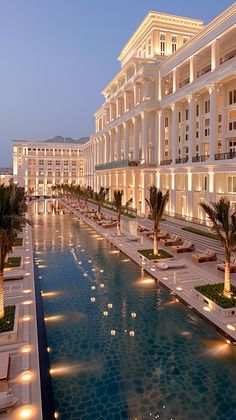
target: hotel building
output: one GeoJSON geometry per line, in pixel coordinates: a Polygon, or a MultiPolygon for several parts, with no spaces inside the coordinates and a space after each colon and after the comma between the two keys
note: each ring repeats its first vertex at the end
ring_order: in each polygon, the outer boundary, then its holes
{"type": "Polygon", "coordinates": [[[52,186],[56,184],[74,184],[76,185],[84,183],[84,164],[83,151],[84,145],[90,138],[83,138],[77,141],[70,139],[65,139],[59,136],[54,139],[46,141],[31,141],[13,140],[13,172],[14,182],[18,182],[20,186],[24,187],[26,192],[30,195],[48,195],[52,194],[52,186]]]}
{"type": "Polygon", "coordinates": [[[95,167],[94,179],[92,169],[88,181],[93,188],[98,189],[102,186],[110,187],[110,199],[113,189],[124,189],[124,202],[133,197],[133,206],[141,214],[147,214],[145,198],[148,197],[148,187],[154,184],[163,191],[170,190],[170,199],[167,210],[171,216],[177,214],[201,220],[203,216],[199,203],[203,201],[215,201],[225,194],[235,206],[236,202],[236,3],[233,4],[206,26],[199,20],[150,11],[121,52],[118,58],[121,64],[121,70],[103,90],[104,103],[95,113],[95,132],[91,137],[89,142],[92,153],[87,153],[89,169],[95,167]]]}

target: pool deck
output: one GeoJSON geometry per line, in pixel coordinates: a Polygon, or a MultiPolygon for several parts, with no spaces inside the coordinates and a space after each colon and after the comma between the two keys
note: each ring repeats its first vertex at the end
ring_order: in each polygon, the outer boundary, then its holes
{"type": "MultiPolygon", "coordinates": [[[[183,240],[192,240],[195,245],[195,253],[207,248],[215,250],[218,258],[218,262],[193,263],[191,257],[192,253],[174,254],[177,260],[184,260],[185,264],[185,268],[162,270],[157,268],[156,263],[141,256],[138,250],[143,249],[151,249],[154,242],[144,235],[138,234],[141,238],[137,241],[128,240],[125,234],[129,232],[136,234],[137,222],[143,226],[152,227],[152,221],[142,218],[132,219],[122,216],[122,226],[123,236],[116,236],[116,228],[104,228],[98,225],[96,221],[90,219],[86,215],[73,208],[71,204],[61,199],[61,203],[71,212],[97,231],[103,237],[110,241],[111,243],[135,262],[146,272],[153,277],[173,294],[190,308],[198,312],[203,317],[211,323],[228,339],[232,341],[236,341],[236,315],[224,316],[215,310],[210,309],[207,303],[200,300],[196,295],[195,286],[211,283],[216,283],[223,282],[223,272],[219,272],[216,267],[216,263],[223,261],[223,250],[220,246],[217,241],[181,230],[182,224],[177,221],[175,223],[166,221],[161,223],[161,227],[172,233],[180,234],[183,240]]],[[[102,213],[114,216],[114,212],[102,208],[102,213]]],[[[232,284],[236,286],[236,274],[232,274],[232,284]]],[[[165,247],[166,251],[173,255],[172,251],[170,247],[165,247]]],[[[89,208],[96,208],[96,206],[89,204],[89,208]]]]}
{"type": "Polygon", "coordinates": [[[5,305],[17,305],[19,308],[19,313],[17,334],[17,338],[11,343],[0,346],[0,357],[2,352],[9,352],[10,356],[10,366],[8,378],[8,383],[12,389],[14,396],[19,400],[11,412],[0,414],[0,420],[16,420],[23,418],[38,420],[42,419],[40,375],[39,366],[38,341],[35,291],[34,276],[33,251],[32,234],[32,227],[26,226],[23,231],[19,236],[24,238],[23,246],[14,248],[12,253],[8,256],[21,256],[23,260],[22,270],[26,273],[22,279],[4,281],[5,305]],[[30,374],[32,378],[22,379],[24,370],[30,374]]]}

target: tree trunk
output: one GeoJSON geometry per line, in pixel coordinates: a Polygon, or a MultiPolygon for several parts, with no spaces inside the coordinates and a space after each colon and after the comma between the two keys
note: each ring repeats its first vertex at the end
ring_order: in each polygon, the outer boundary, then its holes
{"type": "Polygon", "coordinates": [[[121,225],[120,227],[121,219],[121,213],[119,209],[118,212],[118,216],[117,221],[118,219],[117,226],[117,230],[119,237],[121,234],[121,225]]]}
{"type": "Polygon", "coordinates": [[[4,258],[2,254],[1,249],[0,250],[0,319],[2,319],[3,318],[5,314],[4,305],[4,281],[3,276],[4,262],[4,258]]]}
{"type": "Polygon", "coordinates": [[[225,250],[225,266],[224,283],[224,289],[223,293],[225,297],[230,298],[231,296],[231,274],[230,270],[231,266],[230,261],[230,257],[231,253],[226,249],[225,250]]]}
{"type": "Polygon", "coordinates": [[[158,237],[157,239],[158,231],[158,225],[155,221],[154,226],[154,248],[153,252],[156,257],[158,254],[158,237]]]}

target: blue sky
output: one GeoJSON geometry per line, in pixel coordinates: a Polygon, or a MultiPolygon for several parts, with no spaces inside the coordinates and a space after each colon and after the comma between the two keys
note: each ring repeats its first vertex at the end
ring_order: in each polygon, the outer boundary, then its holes
{"type": "Polygon", "coordinates": [[[121,49],[141,21],[150,10],[154,10],[203,19],[207,23],[219,13],[232,4],[232,1],[222,0],[199,0],[194,2],[167,0],[61,0],[1,0],[0,27],[0,84],[1,88],[0,99],[0,166],[11,165],[11,139],[46,139],[58,134],[77,138],[88,135],[94,130],[94,112],[102,103],[101,90],[115,74],[119,68],[117,57],[121,49]]]}

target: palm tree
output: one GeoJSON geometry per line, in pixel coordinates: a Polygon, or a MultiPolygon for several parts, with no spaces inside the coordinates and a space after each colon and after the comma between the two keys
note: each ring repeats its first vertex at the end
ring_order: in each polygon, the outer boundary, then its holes
{"type": "Polygon", "coordinates": [[[162,191],[158,190],[156,186],[151,186],[149,189],[149,200],[145,199],[149,207],[153,221],[154,221],[154,246],[153,253],[154,255],[158,255],[158,237],[157,235],[159,230],[160,222],[162,218],[165,208],[169,199],[169,193],[168,189],[167,192],[163,194],[162,191]]]}
{"type": "Polygon", "coordinates": [[[0,319],[4,317],[5,312],[4,309],[4,290],[3,277],[4,263],[8,252],[12,251],[13,244],[18,234],[26,223],[32,223],[24,216],[27,209],[25,201],[25,197],[24,190],[13,183],[10,183],[9,186],[0,185],[0,190],[0,319]]]}
{"type": "Polygon", "coordinates": [[[109,188],[107,188],[101,187],[98,193],[96,192],[94,193],[94,197],[97,203],[98,207],[97,214],[98,212],[98,218],[100,221],[101,217],[101,206],[104,202],[107,195],[109,191],[109,188]]]}
{"type": "Polygon", "coordinates": [[[116,208],[118,214],[117,219],[117,228],[118,234],[120,237],[121,233],[121,225],[120,227],[121,221],[121,216],[122,204],[123,190],[114,190],[114,204],[116,208]]]}
{"type": "Polygon", "coordinates": [[[236,247],[236,214],[233,210],[231,206],[230,201],[225,197],[221,197],[218,202],[214,202],[209,205],[205,203],[200,203],[200,205],[205,212],[212,223],[212,229],[223,246],[225,250],[225,264],[224,285],[223,296],[230,298],[231,296],[231,276],[230,269],[231,261],[230,259],[232,251],[235,251],[236,247]]]}

